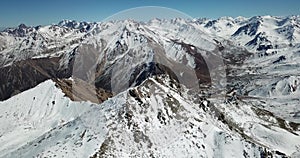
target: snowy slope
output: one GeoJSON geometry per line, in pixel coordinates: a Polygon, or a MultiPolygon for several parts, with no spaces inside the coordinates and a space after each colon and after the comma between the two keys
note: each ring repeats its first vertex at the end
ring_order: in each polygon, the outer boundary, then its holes
{"type": "Polygon", "coordinates": [[[1,156],[13,151],[27,144],[41,136],[45,133],[65,124],[71,121],[89,109],[90,103],[85,103],[73,102],[69,99],[65,97],[61,90],[56,87],[54,81],[49,80],[40,84],[36,87],[25,92],[0,103],[1,109],[1,143],[1,156]]]}
{"type": "MultiPolygon", "coordinates": [[[[218,119],[213,103],[210,103],[205,99],[197,103],[197,99],[192,100],[185,90],[181,89],[181,96],[178,92],[178,87],[174,86],[165,86],[165,83],[170,82],[169,78],[161,77],[147,80],[139,86],[128,90],[108,100],[102,104],[93,106],[89,103],[76,103],[69,101],[69,107],[66,107],[67,102],[59,105],[68,108],[67,116],[61,117],[58,113],[55,117],[51,117],[44,121],[42,117],[39,125],[43,125],[43,131],[37,124],[35,129],[27,129],[21,133],[20,129],[24,123],[20,125],[13,125],[12,133],[24,134],[26,131],[35,136],[29,137],[22,137],[26,143],[10,144],[2,147],[2,157],[18,157],[20,154],[23,157],[66,157],[86,157],[90,156],[99,157],[104,157],[111,155],[118,157],[142,156],[147,157],[185,157],[189,156],[202,157],[225,157],[229,156],[240,157],[247,155],[251,157],[260,157],[264,154],[268,154],[276,155],[275,150],[288,154],[295,153],[300,138],[285,130],[274,125],[273,130],[261,125],[270,122],[264,120],[251,112],[251,106],[244,107],[239,110],[235,109],[226,109],[232,111],[226,115],[226,121],[237,121],[239,119],[230,120],[241,111],[247,112],[245,119],[239,121],[227,124],[218,119]],[[243,133],[250,136],[252,139],[242,135],[238,129],[249,126],[253,126],[243,133]],[[69,110],[74,109],[80,108],[80,112],[69,110]],[[236,123],[237,125],[242,124],[240,127],[230,126],[236,123]],[[263,135],[268,135],[268,142],[263,135]],[[62,119],[66,122],[56,123],[62,119]],[[46,128],[51,125],[51,129],[46,128]]],[[[54,85],[52,81],[47,81],[37,87],[22,94],[15,96],[20,98],[24,95],[29,96],[31,92],[37,91],[41,88],[49,87],[55,89],[54,85]]],[[[31,102],[30,99],[22,102],[24,103],[31,102]]],[[[38,112],[44,112],[44,109],[39,109],[38,112]]],[[[221,104],[215,106],[218,110],[221,104]]],[[[8,135],[3,135],[4,138],[9,138],[8,135]]],[[[233,106],[228,104],[222,107],[233,106]]],[[[6,127],[2,129],[8,131],[6,127]]],[[[55,107],[53,111],[57,111],[55,107]]],[[[3,137],[1,142],[4,142],[3,137]]]]}

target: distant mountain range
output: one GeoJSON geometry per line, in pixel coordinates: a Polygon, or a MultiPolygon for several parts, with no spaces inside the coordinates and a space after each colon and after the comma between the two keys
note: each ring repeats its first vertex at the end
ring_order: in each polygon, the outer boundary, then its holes
{"type": "Polygon", "coordinates": [[[300,112],[299,108],[300,82],[300,16],[279,17],[267,16],[256,16],[249,18],[239,17],[235,18],[224,17],[214,20],[201,18],[192,20],[180,19],[165,20],[161,19],[154,19],[148,22],[139,22],[132,20],[101,22],[80,22],[65,20],[53,25],[29,27],[23,24],[16,28],[6,29],[0,33],[0,117],[0,157],[135,157],[300,157],[300,112]]]}

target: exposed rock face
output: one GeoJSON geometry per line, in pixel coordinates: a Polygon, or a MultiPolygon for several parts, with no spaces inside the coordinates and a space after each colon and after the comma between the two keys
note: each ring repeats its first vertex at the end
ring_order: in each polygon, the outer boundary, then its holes
{"type": "Polygon", "coordinates": [[[31,88],[48,79],[69,78],[71,74],[70,68],[64,69],[60,69],[60,58],[55,57],[53,58],[48,58],[32,59],[16,62],[9,66],[0,68],[1,73],[0,82],[1,86],[0,87],[0,100],[4,100],[14,95],[31,88]]]}
{"type": "Polygon", "coordinates": [[[111,97],[112,97],[112,94],[109,92],[105,90],[100,88],[96,88],[96,87],[82,80],[75,78],[71,79],[73,80],[64,79],[60,79],[56,80],[57,85],[67,97],[74,101],[90,101],[94,103],[101,103],[111,97]]]}

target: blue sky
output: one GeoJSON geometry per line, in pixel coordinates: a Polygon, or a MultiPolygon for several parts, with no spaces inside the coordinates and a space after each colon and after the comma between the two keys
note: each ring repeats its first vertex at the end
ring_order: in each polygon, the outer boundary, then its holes
{"type": "Polygon", "coordinates": [[[100,21],[111,15],[123,10],[136,7],[147,6],[157,6],[166,7],[178,10],[187,14],[193,17],[200,17],[217,18],[223,16],[231,16],[235,17],[240,15],[247,17],[257,15],[281,15],[283,16],[300,14],[300,0],[246,0],[248,1],[240,0],[219,0],[221,1],[211,0],[202,1],[200,0],[182,0],[178,1],[170,0],[111,0],[107,1],[97,0],[24,0],[3,0],[0,5],[0,27],[7,27],[16,26],[23,22],[27,25],[42,25],[46,24],[57,23],[62,19],[66,19],[82,21],[100,21]]]}

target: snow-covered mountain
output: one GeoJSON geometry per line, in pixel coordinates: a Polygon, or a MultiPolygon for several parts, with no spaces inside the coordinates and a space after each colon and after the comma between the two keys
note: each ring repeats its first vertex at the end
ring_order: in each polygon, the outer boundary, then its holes
{"type": "Polygon", "coordinates": [[[300,33],[299,20],[299,16],[280,17],[268,16],[254,16],[256,17],[247,18],[239,17],[235,18],[227,17],[223,17],[216,20],[207,20],[197,23],[204,27],[213,34],[230,39],[241,45],[246,47],[254,51],[263,51],[268,49],[277,48],[284,48],[288,45],[298,44],[299,42],[300,33]]]}
{"type": "Polygon", "coordinates": [[[299,85],[300,81],[299,68],[300,47],[299,16],[282,17],[258,16],[250,18],[239,17],[235,18],[223,17],[215,20],[205,19],[197,19],[193,20],[177,19],[168,20],[154,19],[148,22],[137,22],[133,20],[102,22],[80,22],[65,20],[53,25],[30,27],[23,24],[13,29],[6,29],[0,33],[0,68],[3,73],[0,77],[0,119],[2,123],[0,129],[0,157],[300,157],[300,136],[299,85]]]}

